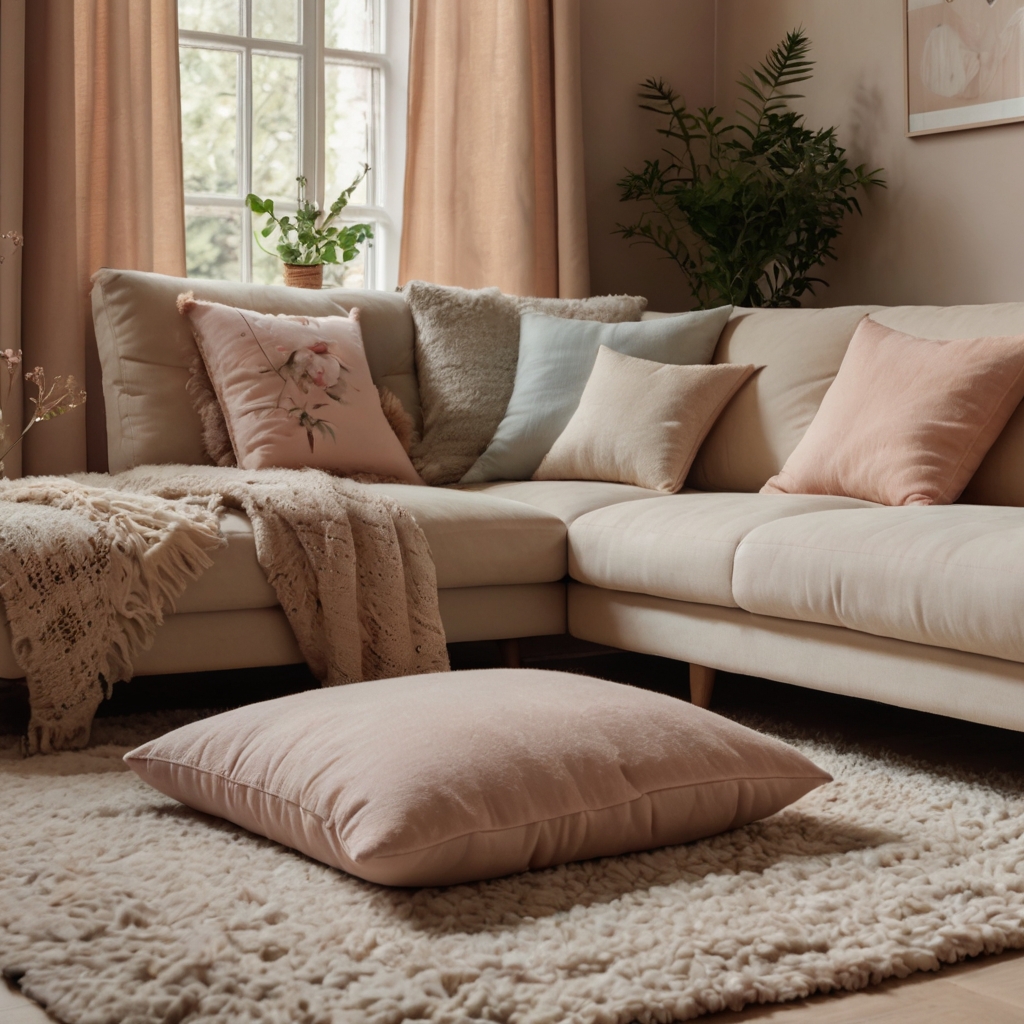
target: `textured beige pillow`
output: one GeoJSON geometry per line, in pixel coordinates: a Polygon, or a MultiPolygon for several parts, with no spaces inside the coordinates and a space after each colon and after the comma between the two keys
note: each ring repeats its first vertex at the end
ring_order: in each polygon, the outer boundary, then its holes
{"type": "Polygon", "coordinates": [[[675,366],[638,358],[601,346],[577,410],[534,474],[534,480],[582,479],[621,482],[674,494],[682,487],[700,444],[730,399],[757,368],[751,365],[728,364],[675,366]]]}
{"type": "Polygon", "coordinates": [[[505,295],[496,288],[469,290],[412,281],[402,290],[416,326],[415,355],[423,418],[422,437],[412,450],[412,460],[427,484],[457,483],[487,447],[504,415],[513,390],[518,354],[520,313],[528,311],[566,318],[612,322],[639,321],[648,301],[643,297],[607,296],[584,299],[548,299],[505,295]]]}
{"type": "Polygon", "coordinates": [[[206,453],[216,466],[237,466],[237,461],[226,422],[212,383],[201,356],[197,354],[189,368],[189,376],[185,386],[188,395],[200,419],[202,427],[202,443],[206,453]]]}
{"type": "Polygon", "coordinates": [[[452,884],[697,839],[771,815],[831,778],[795,749],[688,703],[661,694],[574,674],[521,669],[427,674],[310,691],[237,709],[175,730],[128,753],[126,763],[156,789],[200,811],[211,813],[370,881],[408,886],[452,884]]]}

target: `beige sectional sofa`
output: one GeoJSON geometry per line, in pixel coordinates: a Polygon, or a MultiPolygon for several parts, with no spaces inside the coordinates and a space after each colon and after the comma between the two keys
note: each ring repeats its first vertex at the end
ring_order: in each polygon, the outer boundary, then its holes
{"type": "MultiPolygon", "coordinates": [[[[736,310],[719,343],[715,360],[764,365],[727,408],[703,445],[683,494],[668,496],[620,484],[578,481],[514,481],[445,488],[373,485],[407,507],[423,528],[436,563],[442,617],[449,642],[560,634],[690,662],[695,696],[709,698],[712,669],[723,669],[1024,730],[1024,508],[1024,410],[1017,411],[958,505],[888,509],[858,500],[820,496],[758,494],[758,489],[783,463],[809,425],[863,314],[920,337],[951,338],[1024,333],[1024,303],[970,307],[847,307],[817,310],[736,310]]],[[[195,345],[174,304],[179,291],[268,312],[295,308],[321,315],[360,305],[369,364],[377,382],[388,384],[418,421],[412,318],[400,295],[339,291],[299,294],[285,289],[176,279],[125,271],[101,271],[92,296],[103,371],[111,471],[151,462],[204,462],[200,426],[184,388],[195,345]]],[[[188,588],[151,649],[136,660],[140,675],[286,664],[301,660],[287,622],[257,562],[251,527],[242,513],[229,513],[223,526],[227,542],[203,577],[188,588]]],[[[20,676],[6,639],[0,636],[0,677],[20,676]]]]}

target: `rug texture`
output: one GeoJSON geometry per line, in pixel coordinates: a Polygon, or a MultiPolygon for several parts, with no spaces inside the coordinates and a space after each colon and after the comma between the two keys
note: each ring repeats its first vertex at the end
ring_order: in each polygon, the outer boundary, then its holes
{"type": "Polygon", "coordinates": [[[813,740],[796,744],[836,779],[771,819],[715,838],[647,854],[605,859],[451,889],[396,890],[365,883],[163,798],[122,767],[120,756],[130,745],[184,721],[184,717],[97,721],[91,749],[35,759],[0,758],[0,965],[59,1020],[95,1024],[217,1021],[388,1024],[414,1019],[435,1022],[504,1021],[516,1024],[668,1022],[749,1003],[788,1000],[831,989],[854,989],[968,956],[1024,946],[1024,778],[967,776],[813,740]]]}

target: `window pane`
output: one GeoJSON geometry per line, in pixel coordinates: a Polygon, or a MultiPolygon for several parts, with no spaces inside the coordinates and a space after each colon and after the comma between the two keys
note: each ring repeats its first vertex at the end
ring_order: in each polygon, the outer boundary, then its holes
{"type": "Polygon", "coordinates": [[[239,0],[178,0],[178,23],[180,29],[235,34],[239,34],[241,30],[239,0]]]}
{"type": "Polygon", "coordinates": [[[325,0],[325,44],[327,48],[332,48],[367,51],[376,50],[374,27],[376,0],[325,0]]]}
{"type": "Polygon", "coordinates": [[[296,177],[299,173],[298,143],[299,129],[299,58],[252,54],[253,127],[252,190],[262,198],[295,200],[296,195],[296,177]]]}
{"type": "Polygon", "coordinates": [[[252,0],[252,37],[297,42],[299,38],[298,0],[252,0]]]}
{"type": "Polygon", "coordinates": [[[240,55],[235,52],[186,46],[180,48],[181,92],[184,186],[186,193],[239,194],[237,156],[238,90],[240,55]]]}
{"type": "Polygon", "coordinates": [[[261,284],[284,284],[283,264],[276,254],[276,247],[281,235],[276,231],[267,239],[257,234],[265,225],[268,219],[264,216],[252,215],[252,222],[255,233],[252,248],[252,281],[261,284]]]}
{"type": "Polygon", "coordinates": [[[185,211],[187,276],[199,278],[228,279],[240,280],[241,276],[240,252],[241,248],[242,210],[237,208],[224,208],[187,206],[185,211]]]}
{"type": "MultiPolygon", "coordinates": [[[[368,242],[363,245],[355,259],[347,263],[341,264],[324,264],[324,287],[337,287],[364,288],[368,287],[366,269],[372,242],[368,242]]],[[[373,225],[375,236],[377,226],[373,225]]]]}
{"type": "MultiPolygon", "coordinates": [[[[325,205],[329,207],[338,194],[350,185],[365,163],[370,163],[373,101],[374,69],[353,65],[329,63],[325,67],[325,132],[326,156],[325,205]]],[[[365,179],[350,199],[351,203],[364,204],[371,202],[365,179]]]]}

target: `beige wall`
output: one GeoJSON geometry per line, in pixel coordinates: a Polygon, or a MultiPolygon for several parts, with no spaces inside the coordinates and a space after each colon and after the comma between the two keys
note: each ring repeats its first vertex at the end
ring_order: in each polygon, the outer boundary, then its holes
{"type": "Polygon", "coordinates": [[[810,36],[818,65],[799,107],[812,127],[835,124],[853,162],[885,167],[889,190],[876,192],[864,204],[865,218],[851,217],[838,247],[839,262],[830,266],[825,275],[833,285],[805,304],[906,303],[942,304],[1024,300],[1024,123],[911,138],[904,137],[902,0],[718,0],[716,96],[723,109],[734,109],[736,75],[755,62],[790,29],[802,24],[810,36]]]}
{"type": "Polygon", "coordinates": [[[674,264],[658,260],[650,247],[632,247],[620,237],[612,234],[616,224],[630,218],[632,205],[620,204],[616,182],[627,168],[640,170],[644,159],[657,154],[659,137],[653,131],[659,120],[637,108],[638,84],[648,77],[663,77],[695,107],[712,103],[714,80],[714,0],[582,0],[581,23],[583,115],[592,293],[627,293],[647,295],[652,309],[671,310],[690,308],[691,302],[682,274],[674,264]]]}

